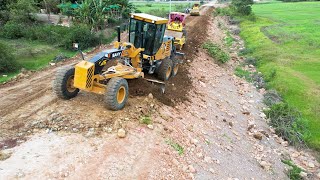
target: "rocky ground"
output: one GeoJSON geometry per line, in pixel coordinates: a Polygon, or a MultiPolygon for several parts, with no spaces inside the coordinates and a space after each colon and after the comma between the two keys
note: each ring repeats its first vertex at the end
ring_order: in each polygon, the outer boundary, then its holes
{"type": "MultiPolygon", "coordinates": [[[[234,75],[234,69],[244,59],[236,53],[245,45],[238,35],[232,35],[236,40],[229,49],[232,60],[223,66],[207,55],[201,47],[202,42],[210,40],[223,45],[226,31],[230,27],[226,19],[212,16],[213,6],[218,6],[211,4],[202,8],[200,17],[187,17],[188,45],[183,49],[187,57],[178,75],[168,82],[166,94],[158,93],[158,87],[142,81],[131,81],[129,102],[124,110],[113,112],[105,109],[100,95],[82,92],[74,99],[67,101],[56,98],[51,89],[51,83],[55,70],[61,65],[78,63],[77,57],[35,73],[25,73],[26,75],[0,87],[0,126],[1,130],[0,135],[0,179],[150,179],[288,179],[286,174],[289,168],[280,161],[283,159],[290,159],[307,172],[300,175],[307,179],[319,179],[319,164],[308,150],[296,150],[275,134],[273,129],[267,125],[265,115],[262,111],[265,107],[262,102],[264,90],[258,91],[253,85],[234,75]]],[[[88,54],[87,58],[106,46],[103,46],[88,54]]]]}

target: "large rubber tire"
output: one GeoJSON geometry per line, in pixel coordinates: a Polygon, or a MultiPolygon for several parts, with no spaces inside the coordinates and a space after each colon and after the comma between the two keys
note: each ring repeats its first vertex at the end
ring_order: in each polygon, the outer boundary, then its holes
{"type": "Polygon", "coordinates": [[[185,45],[187,42],[187,32],[184,28],[182,32],[183,32],[183,34],[184,38],[185,36],[185,45]]]}
{"type": "Polygon", "coordinates": [[[53,89],[57,96],[63,99],[70,99],[74,97],[79,93],[79,89],[73,86],[75,69],[71,66],[65,66],[67,67],[63,67],[57,70],[56,76],[53,83],[53,89]]]}
{"type": "Polygon", "coordinates": [[[166,81],[170,78],[172,70],[173,64],[172,60],[168,58],[167,58],[163,60],[162,61],[162,62],[160,66],[158,72],[157,70],[158,74],[158,78],[161,80],[166,81]]]}
{"type": "Polygon", "coordinates": [[[172,45],[171,56],[170,54],[170,59],[175,59],[175,58],[176,54],[175,56],[176,52],[176,48],[177,49],[175,45],[172,45]]]}
{"type": "Polygon", "coordinates": [[[117,111],[118,110],[123,109],[128,99],[129,91],[127,80],[123,78],[117,77],[113,77],[115,78],[111,78],[108,83],[107,86],[105,94],[105,103],[107,108],[111,110],[117,111]]]}
{"type": "Polygon", "coordinates": [[[177,75],[179,68],[180,64],[179,66],[179,61],[175,59],[173,60],[171,61],[173,61],[173,65],[171,75],[171,77],[175,77],[177,75]]]}

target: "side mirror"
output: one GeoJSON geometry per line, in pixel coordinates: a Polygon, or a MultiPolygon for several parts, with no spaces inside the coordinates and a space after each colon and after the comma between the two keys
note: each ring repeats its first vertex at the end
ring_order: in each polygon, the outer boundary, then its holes
{"type": "Polygon", "coordinates": [[[79,43],[73,43],[73,48],[74,50],[78,50],[79,48],[79,43]]]}

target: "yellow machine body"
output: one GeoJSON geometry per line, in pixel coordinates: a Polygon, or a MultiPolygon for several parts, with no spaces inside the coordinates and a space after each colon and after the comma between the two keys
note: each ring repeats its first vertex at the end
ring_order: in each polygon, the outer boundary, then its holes
{"type": "Polygon", "coordinates": [[[200,14],[200,4],[199,3],[195,3],[192,8],[190,14],[192,16],[199,16],[200,14]]]}
{"type": "Polygon", "coordinates": [[[175,38],[174,42],[175,46],[179,47],[180,51],[186,42],[186,35],[184,32],[185,27],[184,26],[185,19],[187,15],[183,13],[179,12],[171,12],[169,15],[169,21],[166,32],[166,35],[171,36],[175,38]]]}
{"type": "MultiPolygon", "coordinates": [[[[95,64],[91,62],[84,60],[76,64],[75,68],[74,83],[74,87],[78,88],[82,90],[96,93],[101,94],[105,94],[106,85],[102,82],[111,78],[116,77],[121,77],[127,79],[143,78],[144,76],[142,65],[142,58],[151,61],[157,61],[165,59],[166,57],[170,57],[172,48],[172,39],[167,41],[163,41],[160,47],[156,53],[152,56],[144,54],[141,57],[141,54],[144,50],[144,48],[136,48],[132,43],[126,42],[114,42],[114,49],[119,49],[123,48],[121,51],[121,58],[129,58],[132,66],[130,66],[119,63],[117,65],[109,67],[108,70],[103,72],[99,74],[95,74],[95,64]]],[[[157,24],[164,24],[168,23],[168,19],[161,18],[146,14],[140,13],[138,14],[131,14],[131,18],[139,20],[146,22],[157,24]]],[[[107,60],[99,62],[99,65],[102,66],[106,64],[107,60]]]]}
{"type": "Polygon", "coordinates": [[[182,32],[183,30],[183,26],[182,22],[178,22],[172,21],[174,22],[169,23],[167,28],[168,30],[172,30],[182,32]]]}
{"type": "Polygon", "coordinates": [[[85,61],[81,61],[75,66],[74,85],[76,87],[83,90],[90,91],[92,90],[93,83],[94,69],[95,68],[94,63],[89,62],[85,61]]]}

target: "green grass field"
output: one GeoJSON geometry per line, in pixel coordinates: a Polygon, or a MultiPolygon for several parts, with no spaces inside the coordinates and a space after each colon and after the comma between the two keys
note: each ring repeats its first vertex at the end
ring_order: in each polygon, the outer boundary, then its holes
{"type": "MultiPolygon", "coordinates": [[[[22,39],[13,40],[5,39],[0,39],[0,42],[9,45],[10,48],[17,59],[16,59],[19,64],[24,68],[28,70],[37,70],[44,67],[48,65],[48,63],[54,59],[57,55],[62,54],[67,57],[71,57],[75,55],[77,53],[70,51],[64,50],[61,48],[57,48],[47,44],[35,41],[30,41],[22,39]]],[[[0,83],[4,82],[10,79],[19,73],[19,71],[15,72],[7,73],[0,73],[0,83]],[[2,76],[7,74],[7,77],[2,76]]]]}
{"type": "Polygon", "coordinates": [[[246,42],[247,47],[252,51],[251,55],[255,57],[259,60],[259,70],[267,77],[271,76],[272,72],[276,72],[276,76],[270,80],[269,85],[278,90],[289,104],[297,108],[301,111],[306,122],[308,122],[308,126],[311,136],[307,141],[310,146],[319,150],[320,148],[320,33],[319,29],[320,25],[320,2],[278,3],[259,4],[253,5],[253,10],[257,18],[257,22],[247,21],[241,22],[241,35],[246,42]]]}
{"type": "MultiPolygon", "coordinates": [[[[136,8],[142,12],[158,16],[165,17],[170,11],[170,3],[166,2],[133,2],[133,3],[136,7],[136,8]]],[[[193,4],[192,2],[172,2],[171,7],[171,11],[185,12],[184,11],[185,9],[189,7],[190,9],[193,4]]]]}

